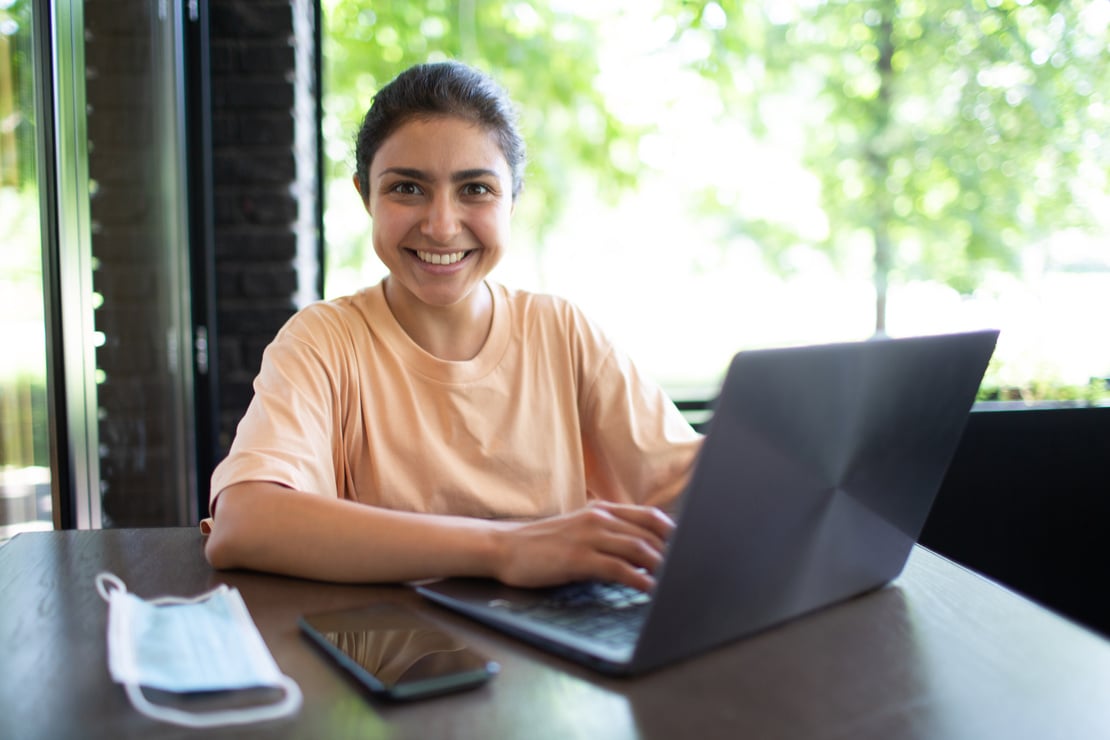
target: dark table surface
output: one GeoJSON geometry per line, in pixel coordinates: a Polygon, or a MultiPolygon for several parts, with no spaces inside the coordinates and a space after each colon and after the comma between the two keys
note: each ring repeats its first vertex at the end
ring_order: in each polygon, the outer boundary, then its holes
{"type": "Polygon", "coordinates": [[[890,586],[690,660],[634,679],[607,678],[529,647],[426,603],[404,586],[343,586],[255,573],[214,571],[203,558],[201,534],[190,528],[22,533],[0,549],[0,738],[170,737],[207,735],[324,738],[823,738],[1110,738],[1110,642],[923,548],[916,548],[903,575],[890,586]],[[107,671],[107,607],[95,591],[94,578],[101,571],[113,572],[141,597],[200,594],[223,582],[239,589],[279,666],[299,684],[305,696],[302,710],[290,719],[213,731],[186,730],[138,715],[107,671]],[[303,639],[295,623],[301,614],[386,600],[405,603],[502,664],[500,676],[477,690],[409,703],[391,704],[365,695],[303,639]]]}

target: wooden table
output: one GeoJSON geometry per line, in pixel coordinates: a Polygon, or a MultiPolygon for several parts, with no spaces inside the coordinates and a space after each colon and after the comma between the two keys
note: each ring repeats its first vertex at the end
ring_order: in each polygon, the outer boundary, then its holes
{"type": "Polygon", "coordinates": [[[1015,594],[922,548],[916,548],[903,575],[892,586],[635,680],[606,678],[531,648],[427,603],[402,586],[344,586],[245,572],[215,572],[202,557],[202,536],[192,528],[26,533],[0,547],[0,738],[182,737],[191,736],[341,738],[599,738],[884,738],[1110,738],[1110,643],[1015,594]],[[94,575],[105,570],[116,573],[139,596],[195,595],[223,582],[238,588],[280,667],[300,684],[306,701],[296,718],[204,733],[153,722],[132,710],[121,687],[110,680],[106,663],[106,605],[95,592],[94,575]],[[302,613],[363,604],[380,600],[406,602],[502,664],[501,674],[479,690],[406,704],[388,704],[365,696],[300,636],[295,622],[302,613]]]}

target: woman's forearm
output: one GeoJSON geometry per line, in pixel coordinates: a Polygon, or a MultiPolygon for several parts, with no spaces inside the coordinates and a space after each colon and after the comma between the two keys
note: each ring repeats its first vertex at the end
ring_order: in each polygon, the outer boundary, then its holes
{"type": "Polygon", "coordinates": [[[616,581],[647,591],[654,586],[653,574],[660,564],[674,522],[658,508],[601,501],[579,510],[532,522],[499,522],[463,517],[396,511],[294,491],[272,483],[254,482],[231,486],[220,494],[205,552],[210,563],[217,568],[244,568],[337,582],[401,582],[433,577],[487,576],[518,586],[544,586],[589,579],[616,581]]]}
{"type": "Polygon", "coordinates": [[[430,577],[459,575],[496,576],[500,557],[496,535],[501,523],[468,518],[401,512],[290,490],[274,483],[252,482],[231,486],[220,494],[213,529],[204,551],[210,563],[217,568],[244,568],[337,582],[399,582],[430,577]]]}

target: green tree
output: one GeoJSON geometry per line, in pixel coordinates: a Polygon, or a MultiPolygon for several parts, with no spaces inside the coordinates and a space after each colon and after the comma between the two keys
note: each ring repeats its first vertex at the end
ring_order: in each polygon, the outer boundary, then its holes
{"type": "MultiPolygon", "coordinates": [[[[353,137],[375,92],[402,70],[415,63],[447,59],[461,60],[492,73],[519,106],[521,128],[529,148],[526,194],[517,208],[518,233],[533,234],[535,250],[541,249],[543,232],[558,219],[566,203],[574,170],[595,173],[604,193],[613,196],[636,179],[635,160],[611,154],[634,149],[640,132],[613,116],[597,87],[599,29],[586,19],[550,8],[547,4],[502,0],[428,0],[420,4],[411,0],[324,0],[324,132],[328,140],[327,157],[330,177],[348,180],[353,172],[353,137]]],[[[361,258],[361,243],[340,244],[329,235],[329,266],[357,263],[361,258]]],[[[352,195],[351,203],[329,207],[350,208],[357,202],[352,195]]]]}
{"type": "Polygon", "coordinates": [[[35,153],[33,133],[28,135],[23,132],[33,132],[34,123],[33,111],[27,103],[34,98],[30,39],[31,35],[31,8],[28,0],[12,0],[0,6],[0,187],[22,187],[35,178],[35,153]]]}
{"type": "MultiPolygon", "coordinates": [[[[825,228],[817,237],[790,220],[739,216],[713,192],[702,199],[715,216],[730,220],[733,234],[756,240],[769,262],[785,267],[798,245],[819,248],[841,265],[863,250],[871,254],[876,295],[876,330],[885,330],[888,284],[918,279],[939,280],[967,293],[989,272],[1018,270],[1023,249],[1067,229],[1090,227],[1107,195],[1110,169],[1110,35],[1106,0],[869,0],[784,3],[773,0],[662,0],[657,14],[674,25],[670,44],[703,51],[687,58],[697,72],[716,83],[725,116],[744,118],[758,136],[781,124],[779,102],[790,101],[804,142],[803,165],[820,184],[825,228]]],[[[438,58],[458,58],[493,72],[521,105],[522,126],[530,146],[529,192],[516,219],[541,250],[544,230],[561,216],[574,170],[592,173],[610,196],[635,183],[642,169],[633,154],[644,131],[620,122],[597,89],[597,50],[605,35],[620,31],[545,4],[506,0],[405,1],[325,0],[327,78],[325,123],[332,173],[346,180],[352,167],[348,142],[375,90],[408,64],[438,58]]],[[[328,262],[357,261],[358,246],[336,244],[329,235],[329,247],[341,251],[328,262]]]]}
{"type": "MultiPolygon", "coordinates": [[[[767,103],[777,96],[815,92],[802,109],[806,168],[819,179],[828,227],[821,246],[841,260],[864,238],[873,252],[877,331],[885,330],[887,287],[891,281],[924,278],[943,281],[964,293],[975,288],[985,271],[1018,269],[1021,249],[1064,229],[1089,227],[1108,193],[1110,110],[1110,6],[1102,0],[935,0],[843,0],[790,4],[766,0],[673,0],[664,9],[677,20],[675,38],[700,37],[707,54],[694,62],[699,72],[719,83],[722,99],[749,113],[754,129],[770,126],[767,103]]],[[[756,238],[772,260],[806,239],[792,224],[755,219],[734,223],[734,231],[756,238]]]]}

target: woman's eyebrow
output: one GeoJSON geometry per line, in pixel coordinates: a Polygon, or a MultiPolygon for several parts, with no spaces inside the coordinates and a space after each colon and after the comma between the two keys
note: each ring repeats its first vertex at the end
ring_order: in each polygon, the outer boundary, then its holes
{"type": "Polygon", "coordinates": [[[379,179],[388,175],[395,175],[411,179],[423,181],[429,181],[430,177],[424,172],[418,169],[398,167],[391,167],[383,170],[379,175],[379,179]]]}
{"type": "MultiPolygon", "coordinates": [[[[378,175],[379,179],[388,175],[392,175],[425,182],[430,182],[433,178],[423,170],[403,167],[391,167],[385,169],[378,175]]],[[[451,180],[456,183],[468,180],[486,177],[499,178],[499,174],[495,170],[484,168],[472,168],[452,173],[451,180]]]]}
{"type": "Polygon", "coordinates": [[[494,170],[482,168],[475,168],[458,171],[452,174],[451,180],[457,183],[462,181],[486,177],[499,178],[499,174],[494,170]]]}

